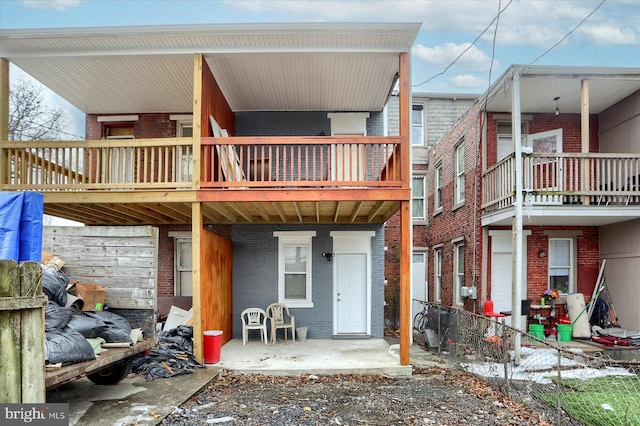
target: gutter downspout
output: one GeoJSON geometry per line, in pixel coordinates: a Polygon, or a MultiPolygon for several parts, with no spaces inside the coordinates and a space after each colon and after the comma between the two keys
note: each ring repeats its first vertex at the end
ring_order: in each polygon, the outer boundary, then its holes
{"type": "MultiPolygon", "coordinates": [[[[521,315],[521,301],[522,297],[521,292],[522,285],[523,255],[522,251],[523,233],[522,213],[523,211],[523,173],[522,169],[523,165],[521,139],[520,70],[515,70],[513,77],[512,102],[512,136],[515,156],[514,160],[515,164],[515,197],[514,214],[512,222],[512,252],[515,256],[512,257],[513,262],[512,269],[512,307],[511,305],[512,316],[511,323],[514,328],[519,326],[521,315]]],[[[514,363],[519,366],[520,361],[521,349],[520,345],[521,339],[519,333],[515,333],[514,344],[514,363]]]]}

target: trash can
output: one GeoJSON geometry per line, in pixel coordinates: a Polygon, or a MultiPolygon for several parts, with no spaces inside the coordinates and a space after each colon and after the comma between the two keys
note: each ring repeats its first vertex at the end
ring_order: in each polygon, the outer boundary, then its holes
{"type": "Polygon", "coordinates": [[[572,332],[573,326],[570,324],[557,324],[557,331],[560,336],[560,341],[564,342],[571,341],[572,339],[572,332]]]}
{"type": "Polygon", "coordinates": [[[208,330],[203,332],[204,336],[203,342],[204,350],[204,364],[214,364],[220,362],[220,355],[222,343],[222,339],[223,331],[217,330],[208,330]]]}
{"type": "Polygon", "coordinates": [[[544,330],[544,325],[538,324],[530,324],[529,327],[529,333],[532,338],[540,340],[544,340],[545,339],[544,330]]]}
{"type": "Polygon", "coordinates": [[[296,328],[296,338],[299,342],[303,342],[306,341],[308,329],[308,327],[298,327],[300,328],[296,328]]]}

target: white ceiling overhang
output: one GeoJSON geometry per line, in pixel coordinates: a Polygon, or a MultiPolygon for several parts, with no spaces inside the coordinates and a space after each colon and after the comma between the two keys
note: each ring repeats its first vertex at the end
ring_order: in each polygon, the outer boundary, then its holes
{"type": "Polygon", "coordinates": [[[522,113],[554,113],[556,106],[554,98],[559,97],[558,106],[561,113],[580,113],[582,104],[581,95],[582,91],[581,87],[583,79],[588,81],[589,93],[589,111],[596,114],[601,112],[640,89],[640,68],[580,67],[552,66],[528,66],[514,65],[501,76],[482,99],[482,103],[487,99],[487,110],[497,112],[512,112],[513,84],[512,78],[514,73],[520,71],[520,101],[522,113]]]}
{"type": "Polygon", "coordinates": [[[410,51],[420,26],[415,23],[354,24],[338,23],[306,23],[300,24],[205,25],[148,27],[120,27],[20,30],[0,30],[0,56],[7,59],[86,113],[165,112],[187,112],[193,110],[193,55],[202,52],[233,111],[266,110],[311,110],[370,111],[382,109],[399,68],[399,53],[410,51]]]}

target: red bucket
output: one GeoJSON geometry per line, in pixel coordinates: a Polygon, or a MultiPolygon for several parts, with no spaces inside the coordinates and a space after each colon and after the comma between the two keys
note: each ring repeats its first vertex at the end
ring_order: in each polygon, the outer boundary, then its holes
{"type": "Polygon", "coordinates": [[[203,341],[204,351],[204,364],[214,364],[220,362],[220,356],[222,343],[222,339],[223,331],[217,330],[208,330],[203,333],[204,337],[203,341]]]}

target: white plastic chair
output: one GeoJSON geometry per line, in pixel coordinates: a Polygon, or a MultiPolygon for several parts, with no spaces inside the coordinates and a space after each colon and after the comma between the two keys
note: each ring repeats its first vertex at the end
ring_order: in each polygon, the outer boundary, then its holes
{"type": "Polygon", "coordinates": [[[241,316],[243,327],[243,345],[246,345],[249,330],[260,330],[261,334],[261,341],[262,339],[267,346],[267,328],[266,324],[267,320],[266,312],[260,308],[248,308],[242,311],[241,316]]]}
{"type": "Polygon", "coordinates": [[[295,318],[290,314],[289,309],[285,304],[279,303],[273,303],[268,306],[266,310],[268,318],[270,319],[271,327],[271,340],[275,345],[276,339],[276,331],[283,328],[285,341],[287,339],[287,329],[290,328],[292,336],[292,341],[295,342],[295,318]],[[288,324],[286,321],[285,315],[289,320],[288,324]]]}

